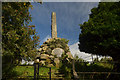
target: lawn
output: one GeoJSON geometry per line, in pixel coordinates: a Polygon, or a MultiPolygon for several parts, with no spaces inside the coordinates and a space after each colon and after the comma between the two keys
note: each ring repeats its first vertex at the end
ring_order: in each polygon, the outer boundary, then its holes
{"type": "MultiPolygon", "coordinates": [[[[17,66],[13,69],[16,71],[19,77],[20,76],[21,77],[34,76],[34,66],[17,66]]],[[[47,76],[45,77],[49,76],[48,72],[49,74],[49,68],[45,67],[39,67],[39,75],[42,76],[47,76]]],[[[51,67],[51,72],[52,70],[51,75],[54,76],[54,74],[57,70],[57,68],[55,67],[51,67]]]]}
{"type": "MultiPolygon", "coordinates": [[[[87,63],[89,62],[85,63],[76,62],[75,66],[76,72],[111,72],[113,68],[113,64],[108,63],[104,63],[98,62],[97,64],[97,62],[93,64],[91,64],[87,63]]],[[[27,77],[27,78],[31,76],[34,77],[34,66],[17,66],[13,69],[17,72],[17,74],[20,78],[23,77],[27,77]]],[[[46,79],[44,78],[49,78],[49,73],[48,75],[49,71],[49,68],[45,67],[39,67],[39,77],[43,79],[43,78],[46,79]]],[[[56,72],[57,74],[58,70],[56,67],[51,67],[51,76],[52,78],[55,77],[53,78],[57,77],[55,75],[56,72]]],[[[84,78],[82,77],[85,76],[84,80],[86,78],[90,79],[93,74],[78,74],[80,78],[84,78]]],[[[107,75],[100,74],[96,74],[92,79],[94,80],[98,78],[106,78],[107,75]]]]}

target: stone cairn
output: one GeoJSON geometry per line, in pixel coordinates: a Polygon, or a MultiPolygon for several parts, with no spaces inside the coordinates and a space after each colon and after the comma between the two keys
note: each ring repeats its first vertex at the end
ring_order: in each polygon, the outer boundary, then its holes
{"type": "Polygon", "coordinates": [[[60,60],[59,59],[62,55],[64,53],[69,56],[67,57],[73,59],[73,57],[69,50],[69,48],[67,44],[61,42],[66,39],[61,38],[57,38],[56,39],[54,38],[50,38],[52,39],[48,39],[45,43],[44,41],[43,46],[42,44],[39,50],[39,55],[36,57],[38,57],[42,60],[40,60],[41,65],[45,66],[50,67],[54,66],[59,67],[60,60]]]}

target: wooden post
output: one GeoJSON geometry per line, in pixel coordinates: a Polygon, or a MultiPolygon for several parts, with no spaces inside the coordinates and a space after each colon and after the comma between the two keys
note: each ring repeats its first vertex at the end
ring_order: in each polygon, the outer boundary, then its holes
{"type": "Polygon", "coordinates": [[[94,59],[93,61],[94,57],[93,59],[93,54],[91,54],[92,60],[93,65],[94,63],[94,59]]]}
{"type": "Polygon", "coordinates": [[[75,80],[79,80],[79,77],[76,71],[75,70],[75,62],[73,58],[72,63],[73,75],[75,80]]]}
{"type": "Polygon", "coordinates": [[[97,56],[97,61],[99,61],[98,54],[97,56]]]}
{"type": "Polygon", "coordinates": [[[38,68],[37,71],[37,80],[39,79],[39,63],[36,64],[38,64],[37,67],[38,68]]]}

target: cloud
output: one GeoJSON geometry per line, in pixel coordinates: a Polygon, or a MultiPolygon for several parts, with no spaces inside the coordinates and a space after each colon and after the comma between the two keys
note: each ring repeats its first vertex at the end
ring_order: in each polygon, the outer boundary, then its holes
{"type": "MultiPolygon", "coordinates": [[[[99,61],[100,60],[106,56],[97,55],[93,55],[89,53],[81,52],[78,47],[79,42],[75,43],[69,46],[71,52],[74,57],[75,54],[78,55],[79,58],[81,58],[86,61],[92,61],[92,56],[93,58],[93,60],[98,57],[99,61]]],[[[113,57],[107,56],[105,57],[110,58],[111,58],[113,57]]]]}
{"type": "MultiPolygon", "coordinates": [[[[92,61],[92,57],[91,54],[86,53],[84,52],[80,52],[78,46],[79,42],[78,42],[74,44],[69,46],[71,52],[73,56],[76,54],[78,55],[78,57],[83,59],[84,60],[88,61],[92,61]]],[[[93,58],[96,58],[95,54],[94,56],[93,54],[93,58]]]]}

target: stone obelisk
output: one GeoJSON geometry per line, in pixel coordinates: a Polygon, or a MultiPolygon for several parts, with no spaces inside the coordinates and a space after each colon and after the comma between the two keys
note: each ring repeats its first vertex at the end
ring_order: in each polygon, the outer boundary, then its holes
{"type": "Polygon", "coordinates": [[[57,38],[57,30],[56,17],[56,13],[54,12],[52,12],[52,16],[50,17],[52,17],[51,22],[52,23],[51,26],[51,34],[52,36],[50,37],[55,38],[57,38]]]}

